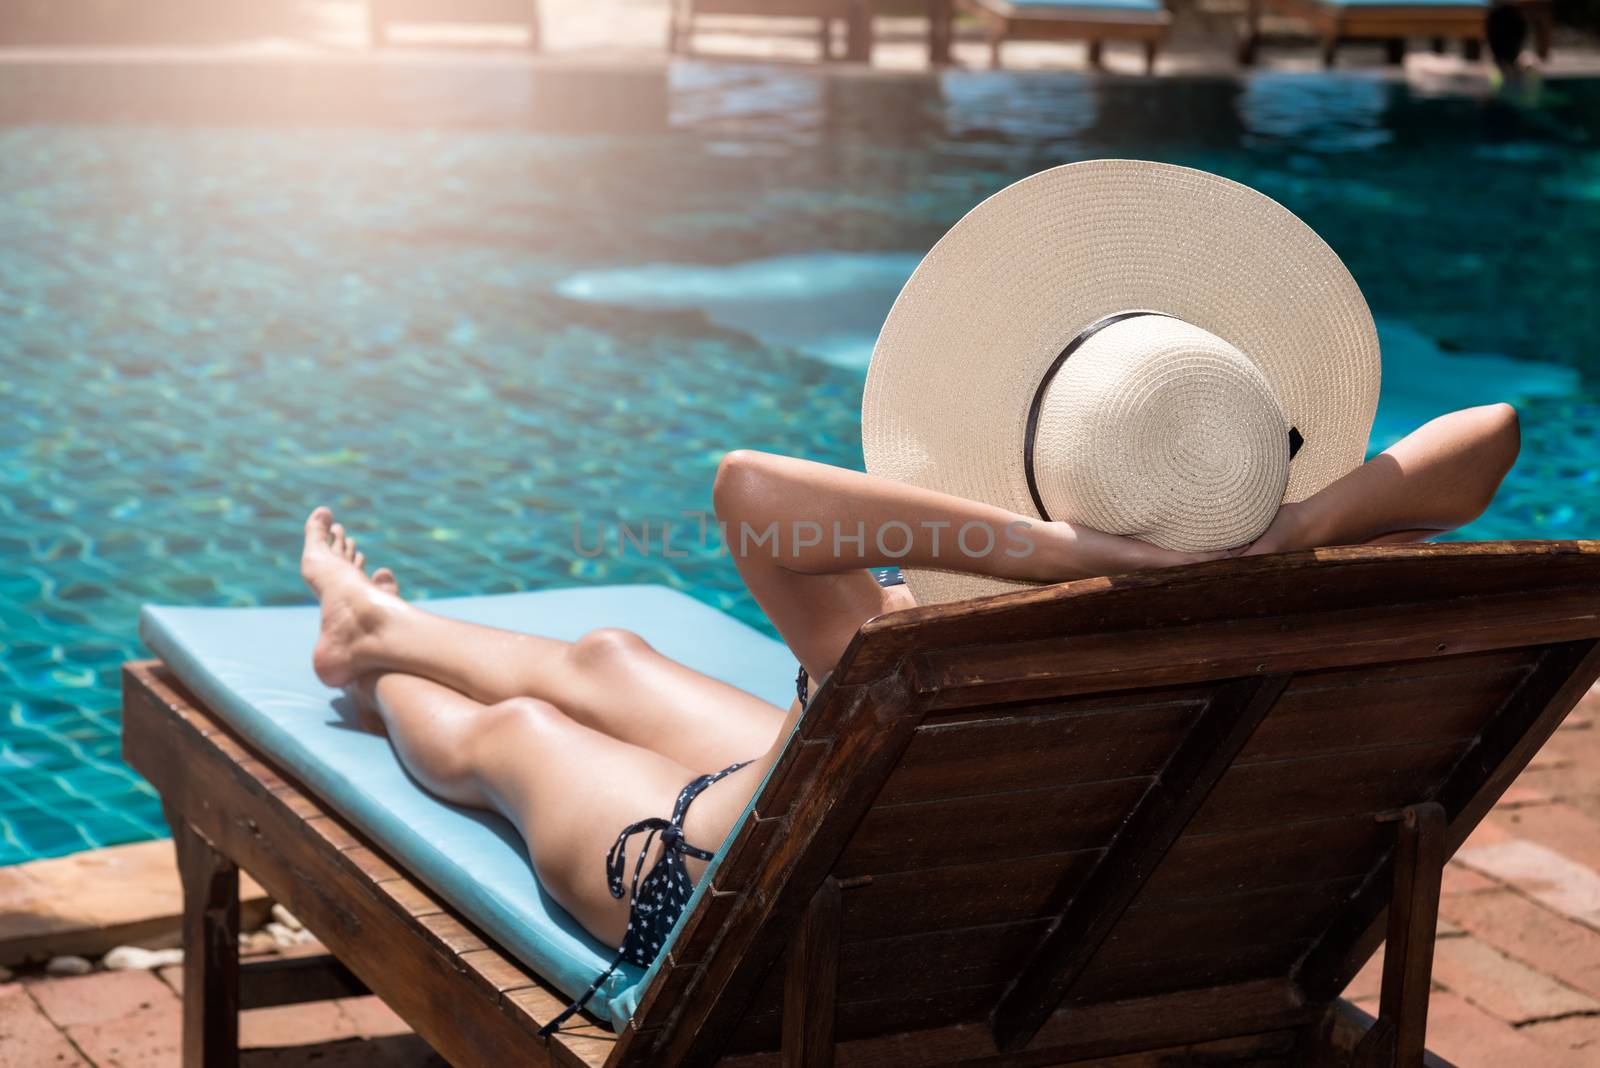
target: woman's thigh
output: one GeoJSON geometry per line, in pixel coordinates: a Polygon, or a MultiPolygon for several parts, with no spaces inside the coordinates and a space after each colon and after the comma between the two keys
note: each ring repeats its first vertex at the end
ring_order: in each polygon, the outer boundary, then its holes
{"type": "Polygon", "coordinates": [[[587,634],[572,645],[564,671],[529,689],[530,695],[547,699],[579,721],[618,740],[661,754],[699,775],[713,772],[734,763],[758,758],[772,746],[784,721],[785,711],[741,689],[701,673],[661,654],[631,631],[607,629],[587,634]]]}
{"type": "MultiPolygon", "coordinates": [[[[620,945],[628,920],[632,874],[646,836],[636,835],[627,843],[624,896],[612,897],[606,876],[606,856],[620,833],[630,824],[644,819],[669,817],[680,790],[699,773],[647,748],[626,743],[572,719],[554,706],[537,700],[519,700],[495,706],[499,720],[482,734],[477,745],[478,778],[495,806],[521,829],[542,886],[590,932],[610,946],[620,945]]],[[[698,833],[716,836],[716,841],[689,841],[706,849],[717,850],[738,812],[718,832],[706,825],[698,833]]],[[[654,844],[645,859],[646,872],[659,859],[660,846],[654,844]]],[[[748,783],[740,812],[755,786],[748,783]]],[[[725,810],[733,802],[731,796],[717,807],[725,810]]],[[[699,864],[690,869],[698,877],[699,864]]]]}

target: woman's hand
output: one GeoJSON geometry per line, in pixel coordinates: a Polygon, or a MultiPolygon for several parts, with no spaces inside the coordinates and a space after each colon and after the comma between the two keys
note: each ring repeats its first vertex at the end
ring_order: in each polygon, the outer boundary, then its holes
{"type": "Polygon", "coordinates": [[[1277,513],[1266,531],[1237,554],[1247,556],[1291,551],[1312,547],[1316,542],[1311,530],[1309,510],[1305,502],[1292,502],[1281,505],[1277,513]]]}

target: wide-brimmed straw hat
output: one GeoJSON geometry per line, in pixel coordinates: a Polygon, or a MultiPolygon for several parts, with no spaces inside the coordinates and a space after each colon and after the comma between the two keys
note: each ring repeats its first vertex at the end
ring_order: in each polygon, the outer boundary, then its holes
{"type": "MultiPolygon", "coordinates": [[[[1260,192],[1200,170],[1144,161],[1100,160],[1057,167],[1017,182],[986,199],[957,223],[924,258],[894,303],[873,353],[863,398],[862,430],[866,468],[874,474],[988,503],[1040,520],[1063,520],[1189,552],[1229,548],[1249,543],[1267,528],[1282,502],[1304,499],[1362,463],[1379,392],[1380,358],[1374,322],[1353,278],[1332,250],[1290,211],[1260,192]]],[[[923,604],[1013,589],[1016,584],[949,570],[907,570],[907,582],[923,604]]],[[[955,565],[961,551],[950,531],[940,549],[955,565]]],[[[986,539],[974,531],[967,548],[981,550],[986,539]]]]}

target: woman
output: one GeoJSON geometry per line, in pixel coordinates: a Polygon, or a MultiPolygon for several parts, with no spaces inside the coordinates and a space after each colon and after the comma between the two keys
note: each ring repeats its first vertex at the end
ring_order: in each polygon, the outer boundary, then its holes
{"type": "Polygon", "coordinates": [[[801,697],[786,711],[663,657],[626,629],[596,631],[570,643],[445,619],[406,602],[387,568],[368,576],[355,540],[321,507],[308,518],[301,572],[323,605],[314,665],[324,683],[349,688],[418,781],[449,802],[499,811],[523,833],[542,886],[594,936],[643,966],[658,952],[707,861],[728,835],[802,714],[810,680],[825,679],[862,622],[882,613],[999,588],[1334,544],[1419,540],[1470,521],[1485,508],[1518,452],[1516,416],[1507,404],[1467,409],[1431,421],[1371,461],[1360,464],[1376,398],[1376,342],[1364,304],[1331,252],[1280,206],[1244,188],[1184,168],[1113,161],[1058,168],[997,194],[958,224],[920,266],[887,321],[868,379],[862,439],[872,474],[743,450],[726,455],[715,478],[714,506],[744,582],[802,665],[801,697]],[[1124,278],[1115,286],[1080,286],[1042,303],[1014,273],[1032,271],[1124,278]],[[1063,232],[1018,239],[1015,225],[1087,200],[1097,205],[1063,232]],[[1186,258],[1219,242],[1206,225],[1233,235],[1237,247],[1198,282],[1186,258]],[[974,268],[973,257],[1010,240],[1005,272],[974,268]],[[1061,351],[1008,338],[1022,318],[1029,334],[1067,340],[1061,351]],[[1163,224],[1129,243],[1128,213],[1159,216],[1163,224]],[[905,567],[909,585],[881,586],[868,567],[905,567]],[[974,299],[955,309],[948,298],[949,279],[958,278],[974,299]],[[1216,333],[1182,317],[1198,305],[1216,333]],[[630,833],[650,829],[657,835],[629,849],[630,833]],[[1309,356],[1304,331],[1328,339],[1309,356]],[[1249,337],[1250,356],[1224,337],[1249,337]]]}

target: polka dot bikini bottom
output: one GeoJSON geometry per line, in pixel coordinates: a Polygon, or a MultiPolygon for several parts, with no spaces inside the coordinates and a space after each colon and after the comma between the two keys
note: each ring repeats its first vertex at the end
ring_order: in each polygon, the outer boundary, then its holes
{"type": "Polygon", "coordinates": [[[582,1009],[623,961],[648,968],[661,950],[695,889],[686,869],[685,855],[709,862],[715,855],[684,840],[683,822],[690,804],[709,786],[748,764],[742,761],[717,772],[695,778],[680,791],[670,818],[651,818],[631,824],[622,831],[608,853],[606,871],[609,890],[614,898],[623,898],[627,842],[634,835],[643,834],[631,883],[632,898],[627,928],[617,956],[582,996],[541,1029],[542,1036],[555,1032],[563,1022],[582,1009]],[[643,870],[653,842],[660,839],[662,854],[647,874],[643,870]]]}

